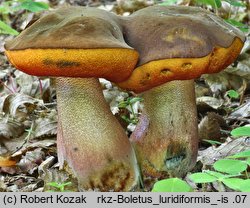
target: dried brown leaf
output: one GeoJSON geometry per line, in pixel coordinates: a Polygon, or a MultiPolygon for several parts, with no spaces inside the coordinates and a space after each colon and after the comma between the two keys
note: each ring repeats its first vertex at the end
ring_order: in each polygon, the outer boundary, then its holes
{"type": "Polygon", "coordinates": [[[229,117],[230,118],[235,118],[233,119],[242,118],[250,118],[250,102],[248,102],[242,105],[236,110],[231,113],[229,117]]]}
{"type": "Polygon", "coordinates": [[[3,120],[1,121],[0,122],[0,140],[1,138],[10,139],[15,138],[20,136],[24,133],[25,129],[24,125],[21,123],[17,121],[13,121],[9,120],[6,122],[3,120]]]}
{"type": "Polygon", "coordinates": [[[195,85],[195,93],[196,97],[208,96],[211,95],[211,91],[210,91],[209,87],[201,85],[199,83],[195,85]]]}
{"type": "Polygon", "coordinates": [[[212,97],[207,96],[203,96],[203,97],[196,98],[197,105],[201,105],[199,104],[204,103],[211,107],[211,108],[216,109],[220,108],[223,104],[224,101],[223,100],[212,97]]]}
{"type": "Polygon", "coordinates": [[[117,14],[121,14],[121,15],[125,13],[132,13],[138,10],[146,7],[149,6],[153,5],[153,1],[141,0],[132,0],[128,1],[122,0],[117,0],[117,5],[114,9],[117,14]]]}
{"type": "Polygon", "coordinates": [[[210,88],[213,93],[218,94],[221,92],[224,92],[228,90],[229,89],[234,89],[236,90],[240,88],[242,84],[243,81],[242,78],[234,74],[230,74],[224,71],[222,71],[222,72],[214,74],[206,74],[202,76],[210,88]]]}
{"type": "Polygon", "coordinates": [[[36,107],[39,102],[39,100],[33,98],[27,95],[18,93],[14,93],[16,94],[10,94],[4,99],[3,104],[2,110],[4,113],[12,115],[14,118],[16,115],[17,111],[19,111],[24,113],[25,114],[33,111],[36,107]],[[21,110],[22,107],[22,111],[21,110]],[[24,110],[25,108],[25,112],[24,110]]]}
{"type": "Polygon", "coordinates": [[[45,139],[37,141],[32,140],[32,143],[28,142],[23,145],[21,149],[12,154],[12,157],[16,157],[22,155],[26,152],[31,149],[38,148],[48,149],[50,147],[56,144],[56,138],[47,138],[49,139],[45,139]]]}
{"type": "Polygon", "coordinates": [[[19,166],[22,171],[23,172],[27,173],[28,172],[29,174],[33,174],[35,170],[37,170],[39,165],[42,163],[45,157],[45,153],[43,152],[41,148],[37,148],[37,149],[31,151],[27,151],[23,157],[22,155],[22,158],[17,165],[19,166]]]}
{"type": "Polygon", "coordinates": [[[237,65],[237,67],[229,67],[224,71],[230,74],[236,75],[247,80],[250,80],[250,55],[246,53],[245,52],[244,56],[241,56],[245,59],[239,61],[237,65]]]}
{"type": "Polygon", "coordinates": [[[43,181],[41,179],[37,179],[35,177],[33,181],[30,181],[26,182],[24,187],[20,188],[21,189],[18,191],[24,192],[31,192],[39,190],[37,189],[42,189],[42,190],[39,191],[43,191],[43,185],[44,185],[43,181]]]}
{"type": "Polygon", "coordinates": [[[200,122],[198,126],[198,128],[199,138],[202,140],[212,140],[221,141],[220,139],[222,136],[221,131],[221,127],[226,126],[226,123],[224,119],[219,115],[213,112],[209,112],[200,122]]]}
{"type": "Polygon", "coordinates": [[[245,137],[243,137],[233,140],[229,138],[227,139],[229,140],[218,147],[216,148],[213,146],[201,151],[199,151],[197,161],[201,161],[204,165],[211,165],[216,161],[239,152],[247,150],[250,150],[250,147],[249,138],[245,137]]]}
{"type": "Polygon", "coordinates": [[[16,165],[16,161],[13,160],[8,157],[4,157],[0,156],[0,167],[8,167],[15,166],[16,165]]]}
{"type": "Polygon", "coordinates": [[[57,132],[57,121],[52,119],[45,118],[41,118],[35,121],[35,123],[34,134],[33,132],[34,138],[35,138],[47,136],[55,136],[57,132]]]}
{"type": "Polygon", "coordinates": [[[5,192],[7,188],[7,186],[4,181],[4,177],[2,177],[4,176],[0,177],[0,192],[5,192]]]}
{"type": "Polygon", "coordinates": [[[55,182],[59,184],[65,183],[67,182],[71,182],[71,184],[66,186],[65,189],[65,190],[72,191],[78,191],[78,184],[76,178],[72,177],[73,176],[64,170],[58,170],[58,168],[56,168],[52,167],[52,168],[45,169],[47,170],[42,174],[44,175],[41,176],[45,183],[44,189],[45,191],[49,191],[54,190],[52,191],[57,191],[59,190],[49,185],[50,182],[55,182]]]}
{"type": "Polygon", "coordinates": [[[11,192],[22,192],[26,191],[30,192],[35,190],[43,186],[43,181],[34,177],[28,176],[23,175],[25,174],[18,174],[20,175],[13,176],[5,179],[5,183],[7,187],[6,186],[6,191],[11,192]]]}
{"type": "Polygon", "coordinates": [[[20,88],[20,93],[28,95],[34,98],[38,98],[40,99],[42,98],[45,102],[50,100],[50,80],[49,78],[45,79],[41,79],[37,77],[28,75],[19,71],[15,73],[16,77],[16,81],[18,85],[20,88]]]}
{"type": "Polygon", "coordinates": [[[38,170],[38,174],[41,176],[45,174],[46,174],[47,170],[55,163],[55,159],[57,159],[53,156],[51,156],[49,157],[39,165],[38,170]]]}

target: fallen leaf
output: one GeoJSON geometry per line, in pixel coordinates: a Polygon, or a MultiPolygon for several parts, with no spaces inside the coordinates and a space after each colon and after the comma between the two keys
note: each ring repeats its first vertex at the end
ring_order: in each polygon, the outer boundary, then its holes
{"type": "Polygon", "coordinates": [[[55,120],[50,119],[46,118],[40,118],[35,121],[35,126],[33,131],[34,131],[33,135],[35,139],[36,138],[46,136],[55,136],[57,132],[57,121],[55,120]]]}
{"type": "MultiPolygon", "coordinates": [[[[33,111],[36,107],[39,102],[39,100],[33,98],[27,95],[18,93],[13,93],[15,94],[9,94],[5,99],[3,102],[3,107],[2,111],[13,116],[14,117],[16,116],[16,112],[17,112],[20,107],[21,109],[21,107],[26,109],[27,113],[33,111]]],[[[26,113],[25,111],[24,113],[26,113]]]]}
{"type": "Polygon", "coordinates": [[[250,146],[249,141],[247,137],[242,137],[233,140],[229,138],[227,139],[230,140],[217,147],[212,146],[204,150],[199,151],[197,161],[201,161],[204,165],[211,165],[216,161],[218,160],[237,153],[250,149],[250,146]]]}
{"type": "Polygon", "coordinates": [[[229,115],[229,118],[235,118],[233,119],[242,118],[249,118],[250,116],[250,102],[248,102],[242,105],[234,111],[229,115]]]}
{"type": "Polygon", "coordinates": [[[48,138],[41,140],[32,140],[32,143],[29,142],[24,144],[21,149],[15,152],[10,156],[15,157],[22,155],[27,151],[31,149],[38,148],[38,147],[42,148],[47,149],[52,146],[56,144],[56,139],[55,137],[53,138],[48,138]]]}
{"type": "Polygon", "coordinates": [[[17,71],[16,73],[15,71],[16,79],[15,79],[20,89],[19,93],[28,95],[34,98],[43,99],[44,102],[49,102],[51,92],[50,85],[50,80],[49,78],[43,79],[41,79],[37,77],[28,75],[20,71],[17,71]]]}
{"type": "Polygon", "coordinates": [[[221,141],[222,134],[221,133],[221,128],[224,126],[226,126],[226,123],[224,119],[219,115],[213,112],[209,112],[200,122],[198,126],[198,131],[200,140],[210,140],[221,141]]]}
{"type": "Polygon", "coordinates": [[[228,89],[232,89],[236,90],[240,88],[242,84],[243,81],[242,78],[234,74],[231,74],[224,71],[222,71],[222,72],[214,74],[206,74],[202,76],[202,77],[208,85],[213,93],[216,94],[227,91],[228,89]]]}
{"type": "Polygon", "coordinates": [[[224,101],[222,99],[218,99],[214,97],[206,96],[202,96],[204,97],[200,97],[196,98],[197,105],[201,104],[199,103],[204,103],[208,105],[214,109],[218,109],[219,108],[223,105],[224,101]]]}
{"type": "Polygon", "coordinates": [[[40,147],[36,149],[31,151],[27,151],[24,156],[22,156],[21,160],[17,163],[18,167],[25,173],[28,172],[29,174],[33,174],[35,170],[37,170],[39,165],[43,162],[45,155],[45,154],[40,147]]]}
{"type": "Polygon", "coordinates": [[[11,138],[15,138],[20,136],[24,133],[25,129],[24,125],[20,122],[8,119],[7,123],[5,120],[0,121],[0,138],[11,139],[11,138]]]}
{"type": "Polygon", "coordinates": [[[8,167],[15,166],[16,165],[16,161],[13,160],[8,157],[4,157],[0,156],[0,167],[8,167]]]}
{"type": "Polygon", "coordinates": [[[224,71],[230,74],[236,75],[247,80],[250,80],[250,55],[246,53],[245,55],[244,53],[245,58],[244,59],[239,61],[236,67],[232,67],[232,66],[229,67],[224,71]]]}

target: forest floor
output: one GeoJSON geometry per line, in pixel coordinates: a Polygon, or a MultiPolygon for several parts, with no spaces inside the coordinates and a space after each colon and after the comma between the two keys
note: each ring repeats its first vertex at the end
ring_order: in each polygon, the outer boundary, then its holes
{"type": "MultiPolygon", "coordinates": [[[[47,181],[61,183],[67,182],[69,176],[59,170],[58,165],[56,145],[57,123],[56,95],[54,79],[30,76],[19,71],[10,64],[4,54],[4,43],[14,37],[10,35],[0,34],[0,161],[9,158],[10,161],[14,161],[15,165],[10,167],[0,167],[0,191],[43,191],[54,188],[47,185],[47,181]]],[[[250,34],[246,31],[247,39],[241,54],[235,62],[221,73],[210,75],[205,75],[196,80],[196,98],[199,121],[199,152],[196,166],[191,172],[200,172],[210,167],[217,160],[245,150],[250,150],[250,136],[233,137],[230,132],[237,127],[250,125],[250,34]]],[[[129,135],[135,129],[135,124],[129,123],[134,116],[139,116],[143,107],[140,99],[125,108],[120,109],[118,104],[137,95],[121,91],[111,83],[105,80],[101,79],[105,97],[110,104],[111,109],[129,135]],[[134,111],[132,115],[131,105],[134,111]]],[[[71,5],[92,6],[114,11],[120,14],[127,14],[154,3],[154,1],[134,1],[134,4],[126,5],[125,1],[97,1],[52,0],[43,2],[48,2],[51,9],[67,4],[71,5]]],[[[10,25],[19,32],[23,30],[29,21],[41,14],[19,10],[9,14],[2,14],[0,9],[0,16],[10,25]]],[[[249,24],[250,10],[246,9],[241,12],[241,17],[245,24],[249,24]]],[[[206,191],[218,191],[216,184],[209,184],[206,191]]],[[[186,178],[184,179],[199,191],[200,188],[186,178]]],[[[191,1],[181,1],[182,5],[191,1]]],[[[69,190],[76,190],[72,186],[69,190]]],[[[224,186],[224,190],[229,190],[224,186]]]]}

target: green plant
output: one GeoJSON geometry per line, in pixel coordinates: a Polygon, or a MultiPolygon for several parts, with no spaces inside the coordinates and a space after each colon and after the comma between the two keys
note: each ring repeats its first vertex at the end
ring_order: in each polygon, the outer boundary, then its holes
{"type": "Polygon", "coordinates": [[[202,141],[209,143],[211,145],[220,145],[223,143],[213,140],[207,140],[203,139],[202,141]]]}
{"type": "Polygon", "coordinates": [[[226,92],[226,94],[229,98],[233,99],[231,98],[238,99],[240,97],[239,93],[237,91],[233,90],[230,90],[226,92]]]}
{"type": "Polygon", "coordinates": [[[160,3],[158,4],[161,5],[168,6],[169,5],[173,5],[177,3],[179,1],[177,0],[165,0],[160,3]]]}
{"type": "Polygon", "coordinates": [[[29,0],[12,0],[8,1],[4,1],[0,6],[0,14],[8,14],[21,10],[26,10],[32,12],[37,12],[49,9],[49,5],[47,3],[35,1],[29,0]]]}
{"type": "Polygon", "coordinates": [[[247,170],[247,166],[248,166],[246,161],[231,159],[220,159],[213,164],[213,168],[217,171],[222,172],[233,175],[242,173],[242,172],[247,170]]]}
{"type": "MultiPolygon", "coordinates": [[[[240,152],[231,156],[226,157],[228,158],[232,158],[236,159],[241,158],[248,158],[248,162],[250,158],[250,150],[245,150],[247,151],[240,152]]],[[[250,164],[249,161],[248,164],[250,164]]]]}
{"type": "MultiPolygon", "coordinates": [[[[223,191],[223,184],[231,189],[236,190],[234,191],[250,192],[250,183],[249,174],[247,171],[250,166],[250,150],[246,150],[227,157],[225,159],[221,159],[215,162],[212,167],[215,171],[209,170],[205,170],[202,172],[194,173],[189,175],[189,179],[190,179],[195,183],[199,184],[203,184],[203,189],[206,183],[210,183],[217,182],[219,191],[223,191]]],[[[161,180],[155,183],[152,192],[176,192],[174,191],[185,192],[192,191],[192,188],[184,181],[180,179],[176,178],[167,179],[161,180]]],[[[235,137],[246,136],[250,136],[250,126],[245,126],[239,127],[231,131],[231,135],[235,137]]]]}
{"type": "Polygon", "coordinates": [[[246,184],[249,184],[249,176],[247,170],[247,169],[250,165],[250,150],[242,152],[236,154],[232,156],[227,157],[226,159],[222,159],[215,162],[212,167],[215,171],[206,170],[200,173],[194,173],[190,175],[189,176],[189,177],[193,182],[205,184],[205,183],[218,182],[219,186],[219,190],[222,191],[222,188],[220,188],[223,184],[232,189],[238,191],[250,191],[250,187],[247,188],[246,184]]]}
{"type": "Polygon", "coordinates": [[[0,33],[3,34],[16,35],[20,34],[18,32],[5,23],[4,22],[0,20],[0,33]]]}
{"type": "Polygon", "coordinates": [[[221,0],[195,0],[196,3],[200,4],[209,5],[213,7],[214,8],[220,8],[222,5],[221,0]]]}
{"type": "Polygon", "coordinates": [[[161,180],[156,182],[153,187],[152,192],[192,192],[193,190],[190,185],[186,184],[188,183],[178,178],[170,178],[168,179],[161,180]]]}
{"type": "Polygon", "coordinates": [[[249,29],[248,26],[234,19],[230,19],[232,18],[228,19],[225,19],[225,21],[234,26],[238,28],[242,31],[244,32],[248,32],[249,29]]]}
{"type": "Polygon", "coordinates": [[[245,7],[245,4],[239,1],[235,0],[195,0],[196,3],[200,4],[209,5],[213,7],[214,8],[219,8],[223,5],[222,4],[223,1],[228,3],[232,6],[239,7],[245,7]]]}
{"type": "Polygon", "coordinates": [[[54,191],[63,192],[68,192],[71,190],[66,190],[65,187],[68,186],[72,185],[72,183],[70,182],[59,183],[57,182],[51,182],[47,184],[47,185],[52,187],[56,189],[57,190],[49,190],[49,192],[56,192],[54,191]]]}
{"type": "MultiPolygon", "coordinates": [[[[250,180],[247,171],[248,166],[250,166],[250,150],[248,151],[244,151],[228,157],[228,159],[222,159],[215,162],[212,167],[213,167],[215,171],[205,170],[202,172],[190,174],[189,177],[193,182],[200,184],[204,184],[208,183],[217,182],[219,186],[218,187],[219,191],[223,191],[222,186],[223,184],[232,189],[236,191],[250,192],[250,180]],[[245,160],[237,160],[240,158],[245,160]],[[241,172],[245,172],[245,178],[243,173],[241,172]]],[[[172,178],[168,179],[161,180],[155,183],[153,187],[152,192],[189,192],[193,191],[190,185],[184,181],[178,178],[172,178]]]]}
{"type": "Polygon", "coordinates": [[[23,10],[31,12],[38,12],[49,9],[49,5],[43,2],[39,2],[30,0],[9,0],[11,1],[6,1],[1,4],[0,7],[0,17],[1,15],[3,20],[4,21],[0,20],[0,34],[18,35],[19,33],[14,29],[9,26],[6,22],[9,22],[9,14],[13,14],[13,13],[18,11],[23,10]]]}
{"type": "Polygon", "coordinates": [[[244,126],[236,128],[231,131],[231,135],[235,137],[246,136],[250,136],[250,126],[244,126]]]}
{"type": "Polygon", "coordinates": [[[222,2],[226,2],[229,3],[230,7],[230,11],[228,15],[228,17],[225,21],[234,26],[238,28],[244,32],[248,32],[248,26],[242,23],[234,17],[233,19],[232,16],[232,7],[246,7],[246,5],[244,3],[237,0],[195,0],[195,1],[199,6],[199,4],[203,5],[210,6],[213,8],[214,8],[216,14],[218,14],[218,9],[222,7],[222,2]]]}
{"type": "Polygon", "coordinates": [[[16,10],[26,10],[32,12],[37,12],[49,9],[49,5],[43,2],[38,2],[30,0],[17,0],[15,1],[19,3],[18,5],[13,8],[16,10]]]}
{"type": "MultiPolygon", "coordinates": [[[[250,165],[250,149],[242,152],[237,153],[224,159],[220,159],[213,164],[212,168],[216,171],[206,170],[201,173],[192,173],[189,177],[193,182],[205,184],[206,183],[216,182],[220,185],[219,190],[223,184],[232,189],[238,191],[250,191],[250,183],[249,174],[247,171],[250,165]]],[[[250,126],[245,126],[239,127],[231,131],[231,135],[235,137],[246,136],[250,136],[250,126]]]]}
{"type": "Polygon", "coordinates": [[[139,101],[140,103],[142,100],[142,98],[140,97],[130,97],[125,100],[120,102],[118,105],[119,108],[125,108],[129,110],[131,114],[131,116],[129,117],[124,115],[120,117],[128,123],[137,124],[138,120],[139,120],[138,118],[138,114],[134,112],[134,110],[133,105],[137,102],[139,101]]]}

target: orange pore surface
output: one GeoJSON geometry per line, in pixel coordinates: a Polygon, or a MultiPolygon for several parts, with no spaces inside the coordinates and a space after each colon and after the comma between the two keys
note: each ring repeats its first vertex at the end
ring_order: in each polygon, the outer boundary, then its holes
{"type": "Polygon", "coordinates": [[[135,50],[131,49],[109,48],[111,49],[36,49],[14,50],[7,50],[5,52],[11,63],[18,69],[28,74],[37,76],[68,77],[81,77],[83,78],[88,77],[105,78],[111,81],[118,82],[124,81],[132,72],[138,60],[138,54],[135,50]]]}
{"type": "Polygon", "coordinates": [[[123,89],[130,90],[139,93],[173,80],[185,80],[197,78],[203,74],[216,73],[222,70],[232,63],[236,59],[240,52],[243,46],[243,43],[240,39],[236,38],[229,48],[225,48],[219,47],[215,47],[211,53],[204,57],[196,58],[178,58],[158,60],[152,61],[147,63],[140,66],[135,69],[130,77],[125,81],[116,84],[123,89]]]}

